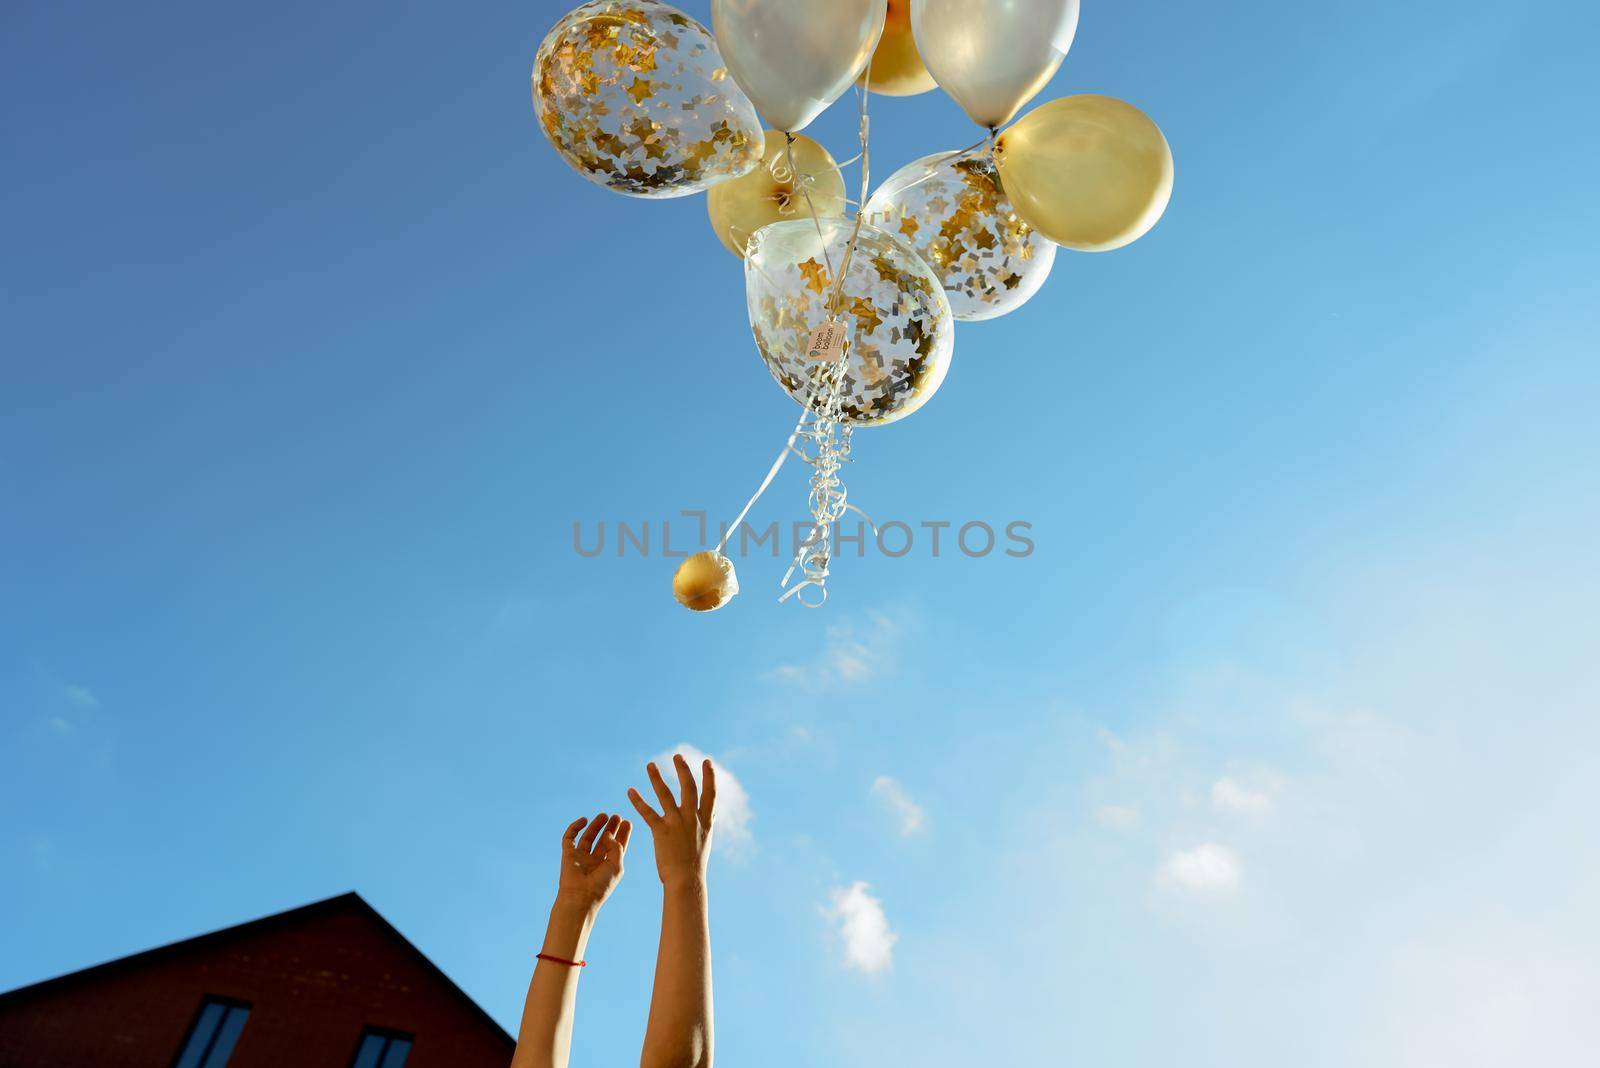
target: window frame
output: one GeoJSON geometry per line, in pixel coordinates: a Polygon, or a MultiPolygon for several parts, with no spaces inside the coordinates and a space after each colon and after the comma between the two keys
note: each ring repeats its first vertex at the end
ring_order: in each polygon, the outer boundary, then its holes
{"type": "MultiPolygon", "coordinates": [[[[221,1007],[223,1012],[217,1023],[216,1027],[208,1038],[198,1068],[205,1068],[214,1051],[217,1038],[227,1023],[230,1013],[235,1010],[242,1010],[246,1013],[245,1024],[241,1024],[240,1036],[254,1007],[251,1002],[235,997],[207,993],[203,995],[192,1017],[181,1041],[169,1064],[171,1068],[176,1068],[189,1053],[207,1009],[214,1005],[221,1007]]],[[[230,1049],[227,1057],[231,1060],[234,1049],[230,1049]]]]}
{"type": "Polygon", "coordinates": [[[383,1040],[383,1044],[380,1048],[377,1068],[381,1068],[389,1052],[389,1043],[397,1040],[407,1042],[407,1059],[416,1041],[413,1033],[391,1028],[369,1025],[363,1028],[355,1048],[348,1062],[348,1068],[355,1068],[370,1037],[383,1040]]]}

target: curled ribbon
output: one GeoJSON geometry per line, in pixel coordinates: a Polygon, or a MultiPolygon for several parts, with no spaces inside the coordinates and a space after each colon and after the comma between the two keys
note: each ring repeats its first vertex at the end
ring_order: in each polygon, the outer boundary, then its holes
{"type": "MultiPolygon", "coordinates": [[[[846,511],[855,511],[877,532],[869,516],[850,502],[840,471],[850,459],[854,426],[843,420],[843,381],[847,360],[836,360],[818,384],[801,416],[758,488],[730,526],[725,527],[716,551],[722,553],[733,531],[739,528],[758,499],[766,492],[791,454],[812,468],[807,502],[813,525],[780,582],[780,603],[792,598],[808,607],[821,607],[827,600],[827,584],[832,558],[832,529],[846,511]],[[811,451],[806,453],[795,446],[802,437],[810,441],[811,451]],[[798,570],[805,577],[791,587],[790,583],[798,570]]],[[[826,267],[835,280],[826,308],[828,318],[837,319],[844,281],[859,240],[869,188],[867,93],[858,85],[861,187],[853,228],[838,271],[834,271],[824,240],[822,249],[826,267]]],[[[795,180],[820,238],[823,232],[810,194],[811,176],[800,179],[793,155],[793,135],[787,135],[784,171],[795,180]]],[[[776,178],[780,167],[775,159],[769,167],[776,178]]]]}

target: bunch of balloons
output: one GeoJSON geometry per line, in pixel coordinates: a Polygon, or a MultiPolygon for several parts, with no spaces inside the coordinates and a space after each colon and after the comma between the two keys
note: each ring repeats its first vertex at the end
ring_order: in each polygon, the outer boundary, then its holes
{"type": "Polygon", "coordinates": [[[1053,100],[1012,121],[1058,70],[1077,33],[1080,0],[712,0],[713,31],[659,0],[592,0],[560,19],[539,47],[531,81],[539,125],[563,159],[591,181],[626,195],[667,199],[707,190],[709,219],[720,243],[743,259],[750,323],[757,349],[777,382],[802,405],[802,415],[763,483],[714,549],[687,559],[674,578],[674,593],[685,606],[704,611],[725,605],[739,587],[725,544],[791,454],[811,465],[810,505],[814,528],[784,580],[785,595],[814,606],[826,599],[832,525],[850,508],[838,470],[849,458],[853,428],[891,423],[917,411],[939,389],[951,361],[954,320],[983,321],[1016,310],[1044,285],[1059,247],[1092,253],[1121,248],[1149,232],[1166,209],[1173,183],[1173,158],[1161,130],[1138,108],[1107,96],[1077,95],[1053,100]],[[867,95],[912,96],[938,86],[985,132],[978,144],[917,159],[869,191],[867,95]],[[801,131],[854,84],[861,100],[859,199],[849,197],[839,163],[801,131]]]}

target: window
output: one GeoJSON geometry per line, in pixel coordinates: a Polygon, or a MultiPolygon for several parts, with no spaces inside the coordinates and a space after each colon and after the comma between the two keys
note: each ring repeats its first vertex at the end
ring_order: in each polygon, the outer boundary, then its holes
{"type": "Polygon", "coordinates": [[[369,1027],[363,1033],[352,1064],[350,1068],[402,1068],[413,1044],[413,1035],[369,1027]]]}
{"type": "Polygon", "coordinates": [[[250,1005],[230,999],[209,997],[204,1000],[174,1063],[174,1068],[223,1068],[227,1063],[250,1013],[250,1005]]]}

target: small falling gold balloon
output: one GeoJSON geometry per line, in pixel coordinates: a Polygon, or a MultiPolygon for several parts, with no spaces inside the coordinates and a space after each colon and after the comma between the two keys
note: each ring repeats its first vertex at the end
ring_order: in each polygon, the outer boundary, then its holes
{"type": "Polygon", "coordinates": [[[673,579],[673,593],[678,602],[693,611],[706,612],[722,607],[739,592],[738,580],[732,561],[716,550],[706,550],[690,556],[679,565],[673,579]]]}

